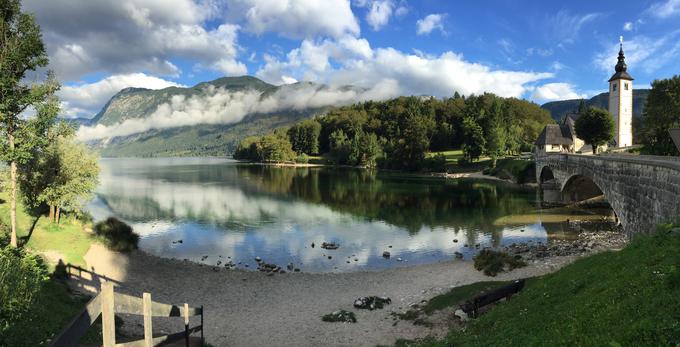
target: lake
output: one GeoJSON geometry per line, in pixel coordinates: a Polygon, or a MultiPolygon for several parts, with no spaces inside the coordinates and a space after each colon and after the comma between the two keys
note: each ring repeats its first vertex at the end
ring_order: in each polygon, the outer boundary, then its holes
{"type": "Polygon", "coordinates": [[[292,168],[246,164],[223,158],[136,158],[132,159],[102,159],[100,180],[95,199],[86,207],[97,221],[113,215],[129,223],[140,236],[139,249],[158,256],[188,260],[211,265],[233,261],[239,268],[256,270],[256,257],[283,267],[290,262],[305,272],[339,272],[368,270],[452,260],[457,251],[469,260],[480,248],[514,243],[547,242],[557,238],[573,237],[575,230],[584,226],[573,222],[579,220],[611,220],[611,211],[588,211],[573,209],[539,209],[540,195],[535,188],[522,188],[499,181],[426,177],[401,173],[338,168],[292,168]],[[339,249],[327,250],[320,247],[323,242],[338,243],[339,249]],[[391,252],[388,260],[382,256],[384,251],[391,252]]]}

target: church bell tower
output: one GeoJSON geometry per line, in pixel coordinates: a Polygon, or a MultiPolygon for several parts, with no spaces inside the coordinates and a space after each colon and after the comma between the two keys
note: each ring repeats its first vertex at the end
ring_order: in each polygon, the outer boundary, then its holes
{"type": "Polygon", "coordinates": [[[614,75],[609,80],[609,110],[615,121],[615,147],[627,147],[632,145],[632,125],[633,103],[632,93],[633,91],[632,77],[627,71],[627,67],[622,46],[623,40],[621,36],[620,41],[620,49],[614,75]]]}

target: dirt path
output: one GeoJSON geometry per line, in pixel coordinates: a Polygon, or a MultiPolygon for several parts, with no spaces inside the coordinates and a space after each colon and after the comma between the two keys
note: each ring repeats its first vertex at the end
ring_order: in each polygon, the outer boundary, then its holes
{"type": "MultiPolygon", "coordinates": [[[[213,267],[152,256],[137,250],[129,255],[111,252],[100,246],[93,246],[86,258],[89,268],[94,267],[97,272],[122,282],[117,291],[140,296],[143,291],[151,292],[155,301],[176,304],[187,302],[191,305],[205,305],[205,333],[208,342],[216,346],[372,346],[378,344],[393,344],[397,338],[415,338],[446,333],[401,320],[395,326],[389,311],[405,312],[410,304],[428,299],[453,287],[490,279],[472,268],[471,262],[457,261],[391,269],[386,271],[325,274],[291,273],[268,276],[263,273],[220,269],[216,272],[213,267]],[[357,310],[352,307],[354,299],[368,294],[392,297],[393,303],[382,310],[371,311],[357,310]],[[359,321],[355,324],[331,323],[322,322],[320,316],[339,309],[354,310],[359,321]]],[[[573,257],[560,257],[500,275],[495,279],[506,280],[533,276],[550,272],[573,260],[573,257]]],[[[179,331],[183,328],[180,322],[167,322],[154,320],[154,329],[166,333],[179,331]]],[[[130,334],[141,333],[140,321],[127,319],[122,331],[130,334]]]]}

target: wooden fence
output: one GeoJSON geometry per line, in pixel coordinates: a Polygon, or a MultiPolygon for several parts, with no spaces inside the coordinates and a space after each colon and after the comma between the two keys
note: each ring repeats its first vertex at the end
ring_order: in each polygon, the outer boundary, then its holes
{"type": "Polygon", "coordinates": [[[204,345],[203,326],[203,306],[194,308],[185,303],[183,306],[178,306],[161,303],[153,302],[149,293],[144,293],[142,298],[132,296],[115,292],[111,282],[106,282],[101,285],[101,292],[88,302],[86,306],[51,343],[50,346],[59,347],[74,347],[100,315],[102,319],[102,347],[149,347],[184,340],[187,347],[190,345],[190,335],[200,330],[200,345],[204,345]],[[144,339],[123,343],[116,343],[115,328],[115,322],[114,318],[116,313],[144,316],[144,339]],[[152,317],[182,317],[184,321],[184,331],[162,336],[153,337],[152,317]],[[190,328],[189,320],[190,316],[200,316],[201,324],[190,328]]]}

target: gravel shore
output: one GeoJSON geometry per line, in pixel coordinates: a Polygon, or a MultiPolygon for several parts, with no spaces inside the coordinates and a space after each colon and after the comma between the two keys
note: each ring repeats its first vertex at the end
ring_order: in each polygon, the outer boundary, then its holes
{"type": "MultiPolygon", "coordinates": [[[[433,329],[400,320],[395,326],[390,312],[406,312],[410,305],[430,298],[454,287],[491,279],[474,269],[471,261],[454,261],[396,268],[378,272],[363,272],[319,274],[305,273],[266,274],[261,272],[224,269],[177,260],[161,258],[138,251],[125,255],[112,252],[99,245],[93,245],[85,258],[89,268],[94,268],[96,272],[120,282],[117,291],[139,296],[144,292],[150,292],[154,301],[176,304],[187,302],[194,306],[205,305],[205,335],[208,342],[215,346],[373,346],[379,344],[392,344],[399,338],[411,339],[431,335],[443,335],[446,329],[433,329]],[[386,296],[392,298],[392,303],[381,310],[370,311],[354,309],[352,305],[355,299],[370,295],[386,296]],[[322,322],[321,316],[340,309],[355,311],[358,322],[354,324],[322,322]]],[[[563,256],[530,262],[527,267],[500,274],[493,280],[508,280],[535,276],[551,272],[573,261],[577,256],[563,256]]],[[[158,333],[170,333],[184,330],[180,319],[154,319],[154,331],[158,333]]],[[[137,317],[123,317],[125,323],[119,331],[128,336],[138,336],[142,333],[141,322],[137,317]]],[[[98,286],[99,280],[74,280],[74,285],[92,289],[98,286]]]]}

